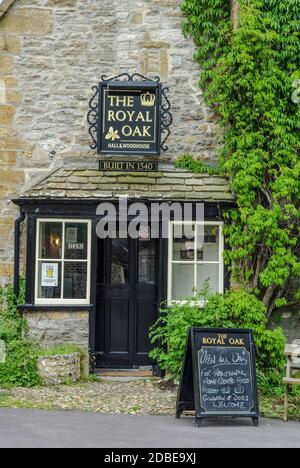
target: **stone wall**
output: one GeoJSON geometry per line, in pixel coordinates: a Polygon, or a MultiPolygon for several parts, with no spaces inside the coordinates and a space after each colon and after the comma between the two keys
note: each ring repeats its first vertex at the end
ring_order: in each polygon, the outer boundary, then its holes
{"type": "Polygon", "coordinates": [[[80,353],[74,353],[68,355],[46,356],[41,356],[38,360],[38,369],[40,377],[44,385],[53,386],[58,385],[65,384],[69,382],[78,382],[81,377],[81,357],[80,353]]]}
{"type": "Polygon", "coordinates": [[[6,13],[9,8],[14,2],[16,0],[0,0],[0,18],[6,13]]]}
{"type": "Polygon", "coordinates": [[[272,328],[276,328],[281,327],[286,337],[286,342],[290,344],[296,340],[300,340],[300,323],[299,306],[293,310],[291,310],[284,312],[280,315],[280,319],[272,323],[272,328]]]}
{"type": "Polygon", "coordinates": [[[61,164],[82,163],[95,160],[97,154],[89,149],[89,140],[86,118],[92,85],[98,82],[102,74],[112,75],[122,72],[139,72],[145,75],[160,75],[163,82],[170,86],[170,95],[173,108],[174,123],[168,151],[163,158],[169,160],[185,153],[199,154],[205,159],[214,160],[220,134],[213,117],[205,105],[198,86],[199,70],[193,59],[194,47],[192,40],[185,40],[181,32],[182,14],[177,0],[16,0],[0,21],[0,156],[1,160],[0,187],[0,279],[10,277],[12,273],[13,250],[12,245],[13,221],[17,213],[10,200],[31,185],[35,179],[61,164]]]}
{"type": "Polygon", "coordinates": [[[56,313],[48,311],[43,312],[26,312],[25,316],[27,320],[29,328],[29,337],[39,342],[43,346],[52,346],[64,344],[76,344],[86,349],[89,348],[89,312],[58,312],[56,313]]]}

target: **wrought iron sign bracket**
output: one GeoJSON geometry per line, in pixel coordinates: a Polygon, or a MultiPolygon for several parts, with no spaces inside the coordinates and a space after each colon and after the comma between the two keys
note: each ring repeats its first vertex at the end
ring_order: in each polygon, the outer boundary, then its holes
{"type": "MultiPolygon", "coordinates": [[[[159,77],[151,78],[136,73],[132,75],[125,73],[109,78],[105,76],[101,76],[101,81],[98,86],[92,87],[93,95],[89,103],[89,110],[87,118],[89,126],[89,133],[92,140],[91,149],[96,150],[100,154],[122,154],[120,150],[114,152],[114,150],[106,151],[101,143],[104,139],[102,130],[103,122],[103,107],[105,104],[103,89],[111,91],[122,89],[135,90],[149,90],[153,90],[158,103],[154,127],[156,135],[156,150],[149,153],[159,155],[161,151],[168,151],[167,142],[171,132],[170,128],[173,122],[171,110],[171,105],[168,97],[169,87],[163,87],[159,77]]],[[[118,130],[111,134],[111,139],[119,137],[118,130]]],[[[148,151],[141,151],[137,150],[132,153],[146,155],[148,151]]],[[[128,155],[131,151],[124,151],[128,155]]]]}
{"type": "Polygon", "coordinates": [[[92,89],[94,93],[89,103],[89,109],[90,109],[88,113],[87,119],[89,126],[89,133],[91,137],[93,142],[90,146],[91,150],[96,150],[98,147],[98,130],[100,122],[99,115],[100,110],[99,107],[99,100],[100,88],[94,85],[92,89]]]}

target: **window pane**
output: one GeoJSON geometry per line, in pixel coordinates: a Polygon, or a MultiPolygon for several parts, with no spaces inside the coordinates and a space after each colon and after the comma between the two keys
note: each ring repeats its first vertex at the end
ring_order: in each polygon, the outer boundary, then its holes
{"type": "Polygon", "coordinates": [[[38,265],[38,298],[57,299],[61,299],[61,263],[39,262],[38,265]]]}
{"type": "Polygon", "coordinates": [[[140,241],[139,244],[139,283],[148,284],[156,284],[156,244],[154,239],[150,241],[140,241]]]}
{"type": "Polygon", "coordinates": [[[197,288],[199,292],[203,287],[206,281],[208,281],[211,294],[212,293],[219,292],[219,268],[220,268],[218,264],[201,264],[197,266],[197,288]]]}
{"type": "Polygon", "coordinates": [[[88,227],[86,223],[65,223],[65,259],[79,260],[82,259],[87,260],[87,253],[88,231],[88,227]]]}
{"type": "Polygon", "coordinates": [[[111,271],[111,284],[129,284],[129,243],[128,239],[113,239],[112,242],[112,248],[111,271]]]}
{"type": "Polygon", "coordinates": [[[40,225],[40,232],[39,236],[40,240],[39,251],[39,258],[46,259],[61,259],[62,255],[62,223],[42,222],[40,225]]]}
{"type": "Polygon", "coordinates": [[[172,285],[172,300],[181,300],[185,298],[194,294],[193,290],[195,286],[194,283],[194,265],[174,264],[172,266],[173,270],[172,285]]]}
{"type": "Polygon", "coordinates": [[[73,263],[65,262],[64,267],[64,299],[86,299],[87,295],[87,263],[71,262],[73,263]]]}
{"type": "Polygon", "coordinates": [[[195,226],[191,225],[173,225],[173,261],[195,261],[195,226]]]}
{"type": "Polygon", "coordinates": [[[197,250],[197,261],[219,261],[219,227],[215,226],[204,226],[204,238],[198,235],[197,250]]]}

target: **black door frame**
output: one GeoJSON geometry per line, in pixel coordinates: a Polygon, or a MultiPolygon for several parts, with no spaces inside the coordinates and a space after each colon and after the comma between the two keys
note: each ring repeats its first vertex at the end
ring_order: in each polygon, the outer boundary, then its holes
{"type": "MultiPolygon", "coordinates": [[[[120,295],[125,294],[124,299],[129,300],[129,308],[128,312],[132,327],[129,331],[129,341],[132,347],[128,356],[132,362],[132,366],[152,365],[150,364],[143,364],[143,353],[134,353],[137,348],[137,336],[138,304],[143,296],[143,287],[145,294],[145,298],[148,297],[149,301],[152,301],[156,309],[155,320],[159,318],[159,308],[161,303],[166,297],[167,285],[167,281],[164,282],[165,275],[162,267],[167,264],[167,259],[162,259],[162,247],[168,243],[163,243],[161,239],[153,239],[155,242],[156,258],[155,265],[156,269],[155,273],[156,279],[156,283],[152,285],[144,285],[138,282],[139,268],[138,264],[139,258],[139,239],[134,239],[128,238],[129,244],[129,275],[128,290],[126,295],[126,285],[120,285],[120,295]]],[[[97,247],[97,255],[94,256],[96,268],[95,293],[95,305],[94,340],[96,363],[97,368],[103,351],[97,343],[97,339],[96,335],[99,331],[97,331],[96,322],[99,317],[98,302],[100,298],[98,291],[99,286],[102,290],[102,298],[104,310],[101,312],[104,314],[100,320],[104,329],[105,323],[108,319],[110,311],[111,290],[115,290],[117,295],[118,285],[111,285],[109,282],[111,270],[112,239],[104,239],[102,247],[104,252],[103,265],[103,284],[97,282],[97,276],[98,264],[101,253],[99,251],[99,244],[96,239],[97,247]],[[106,292],[108,295],[106,299],[106,292]]],[[[108,336],[101,336],[102,348],[109,349],[108,336]]],[[[118,367],[122,367],[122,358],[118,367]]],[[[115,367],[112,363],[109,367],[115,367]]],[[[153,368],[156,365],[152,364],[153,368]]],[[[110,357],[114,360],[113,356],[110,357]]]]}

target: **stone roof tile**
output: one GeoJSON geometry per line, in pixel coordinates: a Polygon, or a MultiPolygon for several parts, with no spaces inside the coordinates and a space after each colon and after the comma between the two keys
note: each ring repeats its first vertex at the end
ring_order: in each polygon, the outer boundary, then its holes
{"type": "Polygon", "coordinates": [[[120,196],[126,195],[132,199],[166,200],[179,199],[183,200],[220,201],[234,201],[234,196],[230,189],[229,181],[219,176],[210,176],[206,174],[194,174],[190,172],[170,167],[159,172],[143,173],[102,172],[95,170],[78,168],[70,169],[61,168],[39,182],[30,189],[21,195],[21,199],[39,198],[43,199],[47,198],[54,199],[94,199],[101,198],[116,199],[120,196]]]}

